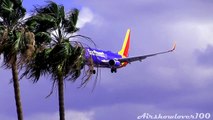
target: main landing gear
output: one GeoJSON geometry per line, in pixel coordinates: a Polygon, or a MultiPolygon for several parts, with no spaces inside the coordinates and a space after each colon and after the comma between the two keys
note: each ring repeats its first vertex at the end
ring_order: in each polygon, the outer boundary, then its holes
{"type": "Polygon", "coordinates": [[[111,73],[116,73],[117,71],[117,69],[115,68],[111,68],[111,73]]]}
{"type": "MultiPolygon", "coordinates": [[[[115,68],[111,68],[111,73],[117,73],[117,69],[115,68]]],[[[96,74],[96,70],[91,70],[89,71],[93,74],[96,74]]]]}

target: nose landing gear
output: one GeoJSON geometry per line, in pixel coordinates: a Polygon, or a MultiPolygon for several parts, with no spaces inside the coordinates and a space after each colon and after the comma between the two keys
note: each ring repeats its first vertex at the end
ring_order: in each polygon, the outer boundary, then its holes
{"type": "Polygon", "coordinates": [[[96,74],[96,70],[90,70],[90,73],[95,74],[96,74]]]}

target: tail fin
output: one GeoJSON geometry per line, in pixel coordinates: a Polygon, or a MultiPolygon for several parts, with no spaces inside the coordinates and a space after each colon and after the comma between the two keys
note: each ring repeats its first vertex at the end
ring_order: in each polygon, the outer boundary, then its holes
{"type": "Polygon", "coordinates": [[[129,48],[130,44],[130,29],[128,29],[124,40],[122,48],[122,49],[117,53],[123,57],[128,57],[129,48]]]}

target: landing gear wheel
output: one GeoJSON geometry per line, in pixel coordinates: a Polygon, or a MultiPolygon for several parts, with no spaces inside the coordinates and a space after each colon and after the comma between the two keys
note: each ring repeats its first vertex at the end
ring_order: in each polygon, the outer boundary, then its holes
{"type": "Polygon", "coordinates": [[[96,70],[93,70],[92,73],[95,74],[96,74],[96,70]]]}
{"type": "Polygon", "coordinates": [[[111,68],[111,73],[116,73],[117,71],[117,69],[115,68],[111,68]]]}
{"type": "Polygon", "coordinates": [[[89,71],[93,74],[96,74],[96,70],[91,70],[89,71]]]}

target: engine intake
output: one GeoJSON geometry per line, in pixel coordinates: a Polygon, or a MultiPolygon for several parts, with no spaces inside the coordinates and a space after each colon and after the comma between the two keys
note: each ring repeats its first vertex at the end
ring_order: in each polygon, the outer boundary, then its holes
{"type": "Polygon", "coordinates": [[[118,61],[116,60],[111,59],[113,60],[109,60],[109,65],[112,66],[118,67],[122,64],[118,61]]]}

